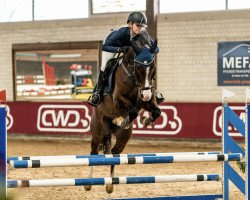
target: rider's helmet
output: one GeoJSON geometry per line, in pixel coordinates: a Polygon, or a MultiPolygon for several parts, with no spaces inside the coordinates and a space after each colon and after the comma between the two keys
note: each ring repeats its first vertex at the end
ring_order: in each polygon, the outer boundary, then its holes
{"type": "Polygon", "coordinates": [[[127,21],[127,23],[132,22],[139,24],[144,27],[147,27],[147,18],[143,12],[142,12],[136,11],[138,12],[133,12],[129,14],[127,21]]]}

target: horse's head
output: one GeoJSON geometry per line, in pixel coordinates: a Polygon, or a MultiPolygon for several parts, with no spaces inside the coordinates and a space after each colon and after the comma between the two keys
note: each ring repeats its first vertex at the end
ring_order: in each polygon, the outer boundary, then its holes
{"type": "Polygon", "coordinates": [[[156,41],[149,47],[148,45],[140,44],[139,44],[133,40],[132,42],[133,54],[132,58],[133,60],[130,59],[133,64],[132,63],[133,68],[135,81],[140,90],[140,94],[143,101],[149,101],[152,97],[153,93],[152,89],[154,88],[154,79],[156,72],[155,53],[154,53],[157,46],[157,41],[156,41]]]}

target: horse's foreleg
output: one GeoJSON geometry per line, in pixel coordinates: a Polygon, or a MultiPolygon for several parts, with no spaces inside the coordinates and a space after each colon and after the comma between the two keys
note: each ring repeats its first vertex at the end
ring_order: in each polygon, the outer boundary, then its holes
{"type": "Polygon", "coordinates": [[[161,113],[161,111],[159,107],[155,106],[156,107],[153,107],[151,111],[153,122],[158,118],[160,117],[161,113]]]}
{"type": "MultiPolygon", "coordinates": [[[[133,107],[134,107],[129,100],[121,95],[120,95],[115,98],[114,99],[114,103],[117,108],[122,111],[130,113],[129,116],[129,118],[125,118],[125,119],[121,116],[118,117],[112,120],[113,124],[114,124],[122,128],[124,128],[130,124],[133,120],[133,119],[137,117],[138,116],[134,117],[134,113],[136,112],[131,112],[132,109],[133,111],[133,107]]],[[[138,115],[137,113],[136,115],[138,115]]]]}
{"type": "Polygon", "coordinates": [[[143,109],[147,110],[147,111],[151,112],[151,117],[142,117],[141,119],[141,123],[146,126],[151,125],[152,125],[155,120],[160,117],[161,113],[161,110],[160,109],[155,102],[156,101],[151,101],[149,102],[148,102],[143,105],[143,109]]]}
{"type": "Polygon", "coordinates": [[[113,119],[113,121],[112,122],[118,126],[120,126],[122,128],[128,129],[130,125],[133,121],[138,115],[139,112],[137,108],[134,107],[128,111],[128,117],[124,119],[125,118],[120,117],[113,119]]]}

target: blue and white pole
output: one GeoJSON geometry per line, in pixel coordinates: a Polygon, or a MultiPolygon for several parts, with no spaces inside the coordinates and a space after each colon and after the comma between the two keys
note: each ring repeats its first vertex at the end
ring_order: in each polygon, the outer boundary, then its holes
{"type": "Polygon", "coordinates": [[[0,193],[0,199],[5,199],[7,195],[6,192],[7,183],[6,178],[6,141],[6,106],[0,104],[0,193]]]}
{"type": "Polygon", "coordinates": [[[44,160],[10,160],[9,164],[11,168],[33,168],[50,167],[85,166],[92,166],[109,165],[142,164],[148,164],[167,163],[190,162],[211,162],[234,161],[239,161],[243,159],[242,154],[238,153],[233,153],[231,154],[221,154],[199,155],[184,155],[162,156],[150,156],[128,157],[122,157],[100,158],[90,158],[68,159],[64,159],[50,160],[52,159],[44,160]]]}
{"type": "Polygon", "coordinates": [[[29,180],[8,180],[8,188],[34,187],[38,187],[65,186],[72,186],[95,185],[99,185],[122,184],[132,184],[153,183],[157,183],[180,182],[187,182],[214,181],[220,181],[222,177],[218,174],[190,174],[188,175],[176,175],[154,176],[149,176],[127,177],[122,177],[94,178],[89,178],[67,179],[51,179],[29,180]]]}

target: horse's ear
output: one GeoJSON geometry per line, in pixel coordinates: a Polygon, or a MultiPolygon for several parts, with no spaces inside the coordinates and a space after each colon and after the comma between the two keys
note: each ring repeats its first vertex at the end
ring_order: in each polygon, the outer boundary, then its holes
{"type": "Polygon", "coordinates": [[[131,44],[132,47],[136,55],[137,55],[141,53],[141,50],[136,43],[134,39],[132,39],[131,44]]]}
{"type": "Polygon", "coordinates": [[[155,39],[155,40],[152,44],[150,48],[150,52],[154,53],[156,48],[157,48],[157,39],[155,39]]]}

